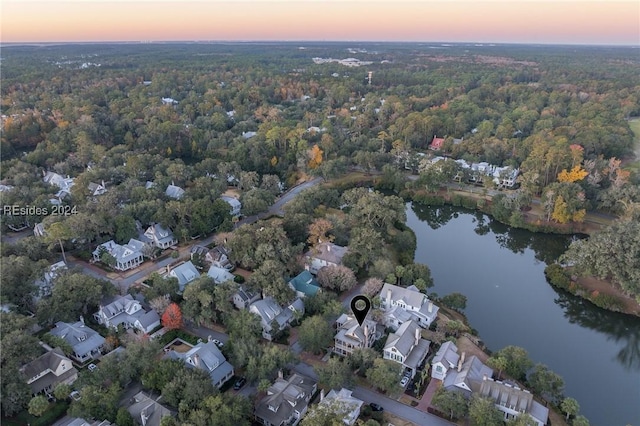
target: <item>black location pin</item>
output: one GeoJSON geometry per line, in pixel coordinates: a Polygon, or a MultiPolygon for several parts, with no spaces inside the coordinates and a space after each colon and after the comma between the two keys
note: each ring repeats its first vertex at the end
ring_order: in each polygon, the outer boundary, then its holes
{"type": "Polygon", "coordinates": [[[354,315],[360,326],[362,325],[371,307],[371,302],[367,297],[362,295],[358,295],[353,298],[351,302],[351,308],[354,315]]]}

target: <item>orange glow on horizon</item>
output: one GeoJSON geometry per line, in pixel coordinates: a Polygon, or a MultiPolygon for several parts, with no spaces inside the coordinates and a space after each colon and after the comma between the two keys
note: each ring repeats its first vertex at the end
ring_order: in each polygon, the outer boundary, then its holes
{"type": "Polygon", "coordinates": [[[214,40],[422,41],[429,42],[614,44],[640,45],[640,2],[630,1],[495,1],[415,0],[406,2],[318,1],[279,2],[273,1],[184,1],[53,1],[3,0],[2,5],[2,42],[15,42],[214,40]]]}

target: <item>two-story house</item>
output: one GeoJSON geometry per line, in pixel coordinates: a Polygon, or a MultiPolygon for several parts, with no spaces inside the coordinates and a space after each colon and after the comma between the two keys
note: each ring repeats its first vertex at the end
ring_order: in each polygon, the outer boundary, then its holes
{"type": "Polygon", "coordinates": [[[134,299],[130,294],[125,296],[116,296],[110,303],[100,306],[99,311],[93,314],[97,322],[111,328],[116,329],[121,325],[126,329],[134,328],[143,333],[149,333],[154,329],[160,325],[160,318],[156,311],[152,309],[148,311],[144,309],[139,301],[134,299]]]}
{"type": "Polygon", "coordinates": [[[547,424],[549,409],[533,399],[533,395],[529,391],[522,389],[514,383],[499,381],[495,381],[489,376],[483,376],[478,394],[494,401],[495,407],[503,413],[505,421],[513,420],[524,414],[528,414],[535,422],[539,426],[543,426],[547,424]]]}
{"type": "Polygon", "coordinates": [[[283,426],[285,425],[296,426],[307,411],[309,402],[317,390],[317,382],[310,378],[296,373],[290,376],[288,380],[284,380],[281,371],[277,380],[268,388],[266,396],[256,405],[254,413],[255,420],[261,424],[267,426],[283,426]]]}
{"type": "Polygon", "coordinates": [[[127,407],[127,411],[131,414],[132,418],[139,424],[143,426],[160,426],[163,417],[174,416],[173,412],[158,402],[161,397],[155,400],[142,391],[132,397],[131,404],[127,407]]]}
{"type": "Polygon", "coordinates": [[[73,323],[57,322],[55,327],[49,333],[65,340],[71,347],[73,351],[72,358],[81,363],[98,357],[106,340],[94,330],[85,325],[84,320],[81,316],[80,321],[73,323]]]}
{"type": "Polygon", "coordinates": [[[172,277],[178,279],[179,291],[180,293],[184,291],[185,286],[199,277],[201,275],[191,261],[187,261],[169,270],[167,277],[172,277]]]}
{"type": "Polygon", "coordinates": [[[156,223],[148,227],[144,233],[140,238],[143,242],[151,245],[163,250],[168,248],[177,244],[177,240],[174,236],[171,230],[163,227],[159,224],[156,223]]]}
{"type": "Polygon", "coordinates": [[[233,197],[227,196],[221,196],[220,198],[224,201],[228,203],[230,207],[230,213],[232,217],[239,217],[241,213],[241,209],[242,207],[241,202],[237,199],[233,197]]]}
{"type": "Polygon", "coordinates": [[[384,321],[386,326],[395,329],[405,322],[412,320],[422,327],[427,328],[436,319],[439,308],[414,286],[405,288],[390,284],[385,283],[380,293],[381,309],[385,311],[384,321]]]}
{"type": "Polygon", "coordinates": [[[344,356],[351,354],[357,349],[370,348],[376,339],[376,323],[366,318],[361,327],[355,317],[343,313],[336,321],[337,331],[334,340],[334,352],[339,355],[344,356]]]}
{"type": "Polygon", "coordinates": [[[207,273],[207,275],[213,279],[215,283],[219,284],[228,281],[234,281],[235,276],[226,269],[213,265],[211,265],[207,273]]]}
{"type": "Polygon", "coordinates": [[[167,358],[172,359],[179,359],[185,362],[186,366],[190,368],[196,368],[205,372],[210,376],[212,383],[215,387],[220,388],[229,380],[234,376],[234,368],[226,359],[213,341],[208,341],[207,343],[201,342],[188,351],[183,353],[172,350],[167,353],[167,358]]]}
{"type": "Polygon", "coordinates": [[[260,300],[260,295],[252,292],[241,285],[232,297],[232,301],[235,307],[240,310],[247,309],[249,308],[251,304],[259,300],[260,300]]]}
{"type": "Polygon", "coordinates": [[[405,368],[405,372],[409,372],[412,379],[425,359],[429,351],[430,341],[421,337],[421,328],[414,321],[410,320],[401,325],[396,332],[390,334],[387,339],[383,352],[383,358],[399,363],[405,368]]]}
{"type": "Polygon", "coordinates": [[[217,246],[210,250],[206,247],[197,245],[194,245],[191,250],[191,260],[196,255],[203,257],[205,262],[208,262],[212,266],[225,269],[229,272],[233,271],[235,269],[235,265],[229,260],[229,251],[223,246],[217,246]]]}
{"type": "Polygon", "coordinates": [[[344,388],[337,392],[333,389],[324,397],[324,390],[321,390],[319,405],[338,406],[343,410],[344,410],[343,421],[345,425],[350,426],[354,425],[360,414],[361,408],[364,403],[365,402],[352,396],[352,391],[344,388]]]}
{"type": "Polygon", "coordinates": [[[263,338],[271,341],[277,331],[281,331],[289,327],[296,317],[296,312],[301,317],[304,313],[304,305],[301,299],[297,299],[283,309],[272,297],[267,297],[251,304],[249,308],[250,312],[260,317],[261,325],[263,330],[262,334],[263,338]]]}
{"type": "Polygon", "coordinates": [[[304,255],[309,265],[309,270],[312,274],[316,275],[320,269],[326,266],[337,266],[342,264],[342,260],[348,249],[345,247],[339,246],[330,242],[321,242],[314,249],[307,252],[304,255]]]}
{"type": "Polygon", "coordinates": [[[470,398],[473,392],[479,392],[481,384],[485,376],[492,377],[494,371],[482,362],[479,358],[474,355],[467,358],[465,352],[462,352],[456,368],[449,369],[443,382],[443,387],[448,390],[462,393],[466,398],[470,398]]]}
{"type": "Polygon", "coordinates": [[[73,366],[72,361],[66,357],[60,348],[55,348],[27,364],[24,365],[20,370],[24,375],[33,395],[42,393],[49,394],[60,384],[71,384],[77,379],[78,373],[77,369],[73,366]]]}
{"type": "Polygon", "coordinates": [[[449,370],[456,368],[460,358],[457,347],[452,341],[447,341],[442,344],[431,362],[432,368],[432,378],[440,380],[444,380],[449,370]]]}
{"type": "Polygon", "coordinates": [[[131,239],[129,244],[120,245],[111,240],[98,246],[93,253],[93,257],[94,261],[99,262],[103,260],[102,257],[104,252],[110,254],[114,260],[113,268],[122,271],[133,269],[143,263],[143,255],[140,249],[142,243],[141,243],[136,240],[131,239]]]}

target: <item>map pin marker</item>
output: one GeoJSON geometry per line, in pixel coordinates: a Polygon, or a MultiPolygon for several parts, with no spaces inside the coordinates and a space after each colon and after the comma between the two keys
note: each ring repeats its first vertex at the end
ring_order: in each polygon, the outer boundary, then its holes
{"type": "Polygon", "coordinates": [[[351,302],[351,308],[354,315],[361,327],[368,313],[371,308],[371,302],[367,297],[362,295],[358,295],[353,298],[351,302]]]}

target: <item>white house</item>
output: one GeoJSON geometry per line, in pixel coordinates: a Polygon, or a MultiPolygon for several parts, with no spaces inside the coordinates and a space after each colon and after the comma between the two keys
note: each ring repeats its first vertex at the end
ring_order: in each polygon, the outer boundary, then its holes
{"type": "Polygon", "coordinates": [[[179,292],[184,291],[185,286],[200,276],[200,274],[191,261],[186,262],[181,264],[170,270],[167,276],[176,278],[178,280],[179,288],[179,292]]]}
{"type": "Polygon", "coordinates": [[[232,217],[236,217],[240,216],[241,209],[242,207],[241,202],[237,199],[233,197],[227,196],[220,196],[221,199],[229,204],[231,208],[230,213],[232,217]]]}
{"type": "Polygon", "coordinates": [[[138,267],[139,265],[143,263],[143,253],[139,250],[140,245],[136,244],[136,240],[131,239],[129,244],[120,245],[111,240],[98,246],[93,253],[93,257],[94,261],[98,262],[102,260],[101,257],[105,251],[112,256],[115,260],[113,267],[118,270],[124,271],[138,267]]]}
{"type": "Polygon", "coordinates": [[[127,407],[127,410],[138,424],[145,426],[160,426],[163,417],[173,416],[173,413],[167,408],[159,403],[160,397],[156,400],[153,399],[144,392],[141,391],[133,396],[131,405],[127,407]]]}
{"type": "Polygon", "coordinates": [[[210,377],[213,385],[218,388],[222,387],[227,381],[233,377],[234,373],[234,368],[227,360],[213,341],[208,341],[207,343],[201,342],[188,351],[183,353],[172,350],[166,356],[171,359],[180,359],[184,361],[187,367],[199,369],[207,373],[210,377]]]}
{"type": "Polygon", "coordinates": [[[248,309],[251,304],[259,300],[260,300],[260,295],[256,293],[251,292],[245,288],[241,286],[236,293],[232,296],[232,301],[235,307],[240,310],[248,309]]]}
{"type": "Polygon", "coordinates": [[[226,269],[211,265],[207,273],[207,275],[213,279],[217,284],[227,281],[234,281],[235,276],[226,269]]]}
{"type": "Polygon", "coordinates": [[[177,244],[177,241],[174,236],[171,230],[163,227],[159,224],[156,223],[148,227],[144,233],[140,238],[144,243],[150,244],[160,249],[166,249],[177,244]]]}
{"type": "Polygon", "coordinates": [[[106,340],[94,330],[85,325],[83,317],[79,321],[73,324],[62,322],[57,322],[55,327],[49,333],[63,339],[72,347],[73,352],[72,357],[81,363],[99,356],[105,341],[106,340]]]}
{"type": "Polygon", "coordinates": [[[323,242],[316,245],[315,250],[311,250],[305,253],[305,257],[309,263],[309,271],[315,275],[322,268],[326,266],[337,266],[342,264],[342,260],[348,249],[345,247],[339,246],[330,242],[323,242]]]}
{"type": "Polygon", "coordinates": [[[390,334],[387,339],[383,352],[383,358],[399,363],[405,368],[405,371],[410,372],[412,378],[416,375],[417,369],[421,366],[429,351],[430,341],[421,337],[421,329],[415,322],[410,320],[402,324],[396,332],[390,334]]]}
{"type": "Polygon", "coordinates": [[[519,387],[514,383],[495,381],[489,376],[483,376],[478,393],[482,396],[492,399],[495,403],[495,407],[503,413],[505,421],[511,420],[516,418],[523,414],[527,414],[535,421],[538,426],[543,426],[547,424],[549,409],[534,400],[532,394],[528,391],[519,387]]]}
{"type": "Polygon", "coordinates": [[[126,329],[134,328],[144,333],[149,333],[154,329],[160,325],[160,318],[156,311],[152,309],[147,311],[143,308],[140,302],[136,300],[130,295],[124,296],[116,296],[111,303],[105,305],[101,305],[97,313],[92,314],[98,323],[114,329],[121,325],[126,329]]]}
{"type": "Polygon", "coordinates": [[[352,391],[344,388],[337,392],[333,389],[324,397],[324,390],[321,390],[319,405],[329,405],[336,404],[345,410],[345,413],[343,419],[344,424],[350,426],[354,425],[360,414],[361,408],[364,403],[365,402],[352,396],[352,391]]]}
{"type": "Polygon", "coordinates": [[[385,325],[396,330],[402,324],[410,320],[414,321],[422,327],[427,328],[436,319],[439,308],[414,286],[405,288],[390,284],[385,283],[380,293],[381,309],[385,311],[385,325]]]}
{"type": "Polygon", "coordinates": [[[249,308],[250,312],[260,317],[262,329],[262,337],[268,340],[272,340],[274,332],[273,326],[274,320],[280,330],[287,328],[295,318],[295,313],[304,314],[304,305],[301,299],[297,299],[285,308],[281,307],[272,297],[267,297],[251,304],[249,308]]]}
{"type": "Polygon", "coordinates": [[[448,340],[447,342],[443,343],[432,360],[432,377],[439,380],[444,380],[448,371],[457,367],[460,357],[458,353],[458,349],[454,343],[448,340]]]}

